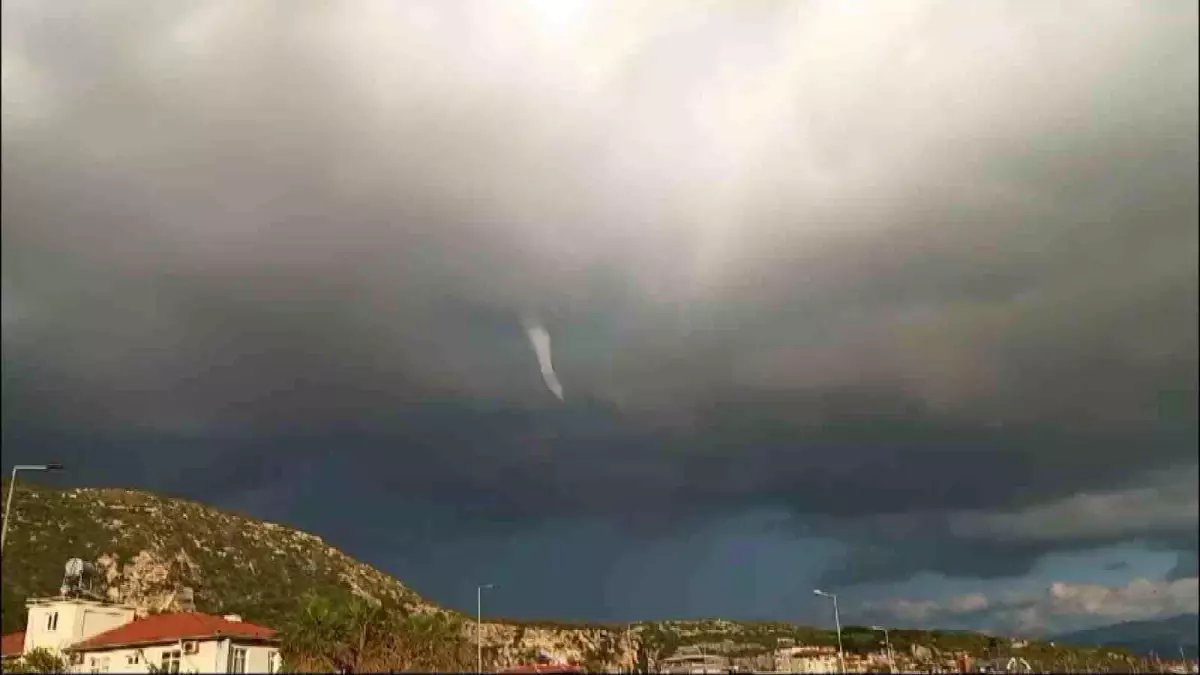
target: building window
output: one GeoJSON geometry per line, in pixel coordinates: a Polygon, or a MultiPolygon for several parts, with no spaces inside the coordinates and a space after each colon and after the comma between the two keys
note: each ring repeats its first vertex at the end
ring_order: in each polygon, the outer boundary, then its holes
{"type": "Polygon", "coordinates": [[[182,654],[180,650],[163,651],[162,657],[161,668],[164,673],[179,673],[180,671],[182,654]]]}
{"type": "Polygon", "coordinates": [[[56,611],[47,613],[47,618],[46,627],[47,631],[55,631],[57,627],[59,614],[56,611]]]}
{"type": "Polygon", "coordinates": [[[247,652],[246,648],[232,647],[229,654],[229,661],[227,673],[246,673],[246,664],[247,652]]]}
{"type": "Polygon", "coordinates": [[[96,657],[92,657],[89,661],[90,673],[96,674],[100,672],[99,661],[96,657]]]}
{"type": "Polygon", "coordinates": [[[267,673],[275,673],[278,669],[278,652],[270,651],[267,657],[267,673]]]}
{"type": "Polygon", "coordinates": [[[110,668],[110,657],[102,657],[101,664],[101,672],[105,673],[109,672],[110,668]]]}
{"type": "Polygon", "coordinates": [[[140,661],[140,652],[135,651],[127,655],[127,665],[137,665],[140,661]]]}

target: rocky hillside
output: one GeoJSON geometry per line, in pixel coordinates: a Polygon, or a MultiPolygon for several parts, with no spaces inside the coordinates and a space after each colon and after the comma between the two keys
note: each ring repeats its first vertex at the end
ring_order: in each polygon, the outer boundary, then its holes
{"type": "MultiPolygon", "coordinates": [[[[601,626],[558,627],[546,625],[489,622],[482,625],[481,640],[485,650],[487,662],[503,667],[533,662],[541,654],[556,660],[586,664],[589,671],[596,672],[612,668],[628,669],[637,666],[640,642],[637,632],[601,626]]],[[[469,624],[468,629],[473,635],[474,627],[469,624]]]]}
{"type": "Polygon", "coordinates": [[[333,585],[363,596],[418,610],[437,609],[391,576],[350,557],[315,536],[297,530],[225,512],[193,502],[124,489],[54,489],[18,482],[3,559],[2,577],[4,633],[23,628],[25,598],[58,594],[66,561],[75,556],[96,565],[94,588],[102,596],[155,611],[191,606],[210,613],[237,613],[271,625],[280,621],[295,608],[303,592],[333,585]]]}

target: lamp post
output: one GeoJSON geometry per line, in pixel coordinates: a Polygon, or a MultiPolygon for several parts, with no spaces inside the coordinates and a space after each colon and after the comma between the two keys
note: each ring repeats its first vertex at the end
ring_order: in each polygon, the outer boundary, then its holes
{"type": "Polygon", "coordinates": [[[836,594],[828,593],[819,589],[813,589],[814,595],[828,598],[832,600],[833,605],[838,648],[839,672],[845,673],[844,655],[837,598],[836,594]]]}
{"type": "Polygon", "coordinates": [[[890,639],[888,629],[882,626],[871,626],[872,630],[880,631],[884,634],[885,642],[885,647],[888,659],[889,667],[889,672],[895,672],[895,666],[893,653],[890,643],[890,639]]]}
{"type": "Polygon", "coordinates": [[[482,584],[477,587],[477,672],[481,673],[484,672],[482,666],[482,591],[485,589],[490,589],[494,588],[494,584],[482,584]]]}
{"type": "Polygon", "coordinates": [[[0,553],[2,553],[8,530],[9,522],[9,517],[11,512],[17,477],[18,472],[23,471],[42,471],[40,472],[63,470],[63,465],[55,463],[50,464],[32,465],[13,465],[4,512],[2,529],[0,529],[0,553]]]}

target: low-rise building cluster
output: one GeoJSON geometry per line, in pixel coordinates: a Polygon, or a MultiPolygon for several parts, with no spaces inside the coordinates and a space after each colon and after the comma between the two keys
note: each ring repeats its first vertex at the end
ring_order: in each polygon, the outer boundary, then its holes
{"type": "Polygon", "coordinates": [[[141,616],[135,607],[85,598],[57,597],[31,600],[27,603],[28,613],[26,630],[2,636],[3,660],[9,661],[28,656],[38,651],[63,660],[71,673],[275,673],[281,669],[279,641],[273,629],[247,622],[237,615],[216,616],[197,612],[176,612],[141,616]]]}

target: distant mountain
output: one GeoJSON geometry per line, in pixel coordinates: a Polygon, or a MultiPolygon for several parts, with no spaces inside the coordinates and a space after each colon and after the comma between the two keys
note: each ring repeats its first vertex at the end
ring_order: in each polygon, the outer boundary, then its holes
{"type": "Polygon", "coordinates": [[[1137,653],[1148,655],[1153,652],[1165,659],[1178,658],[1181,645],[1188,658],[1197,658],[1197,636],[1200,629],[1200,615],[1192,613],[1156,620],[1134,621],[1058,635],[1053,640],[1065,643],[1081,645],[1106,645],[1123,647],[1137,653]]]}

